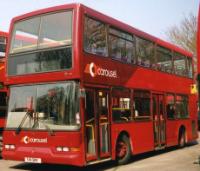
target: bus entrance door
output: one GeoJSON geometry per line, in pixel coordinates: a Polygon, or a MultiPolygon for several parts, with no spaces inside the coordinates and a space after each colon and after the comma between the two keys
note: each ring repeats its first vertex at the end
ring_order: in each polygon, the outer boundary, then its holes
{"type": "Polygon", "coordinates": [[[152,106],[153,111],[153,115],[154,133],[154,143],[155,149],[161,149],[165,147],[166,141],[166,128],[164,112],[164,96],[161,94],[153,94],[152,99],[153,97],[153,108],[152,106]]]}
{"type": "Polygon", "coordinates": [[[86,158],[87,162],[106,159],[110,158],[111,154],[110,149],[110,136],[109,105],[109,92],[104,90],[88,90],[87,89],[86,94],[85,119],[85,126],[86,146],[86,158]]]}

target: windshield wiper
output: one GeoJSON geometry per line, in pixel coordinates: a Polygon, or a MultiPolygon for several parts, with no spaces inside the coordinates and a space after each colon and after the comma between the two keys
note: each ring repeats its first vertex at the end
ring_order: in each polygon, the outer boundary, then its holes
{"type": "Polygon", "coordinates": [[[33,119],[31,115],[33,114],[33,111],[27,111],[23,118],[21,122],[17,128],[15,132],[17,134],[19,134],[24,123],[29,116],[32,120],[33,119]]]}
{"type": "Polygon", "coordinates": [[[48,131],[51,136],[54,136],[55,134],[53,130],[47,125],[42,122],[41,122],[45,127],[48,131]]]}
{"type": "MultiPolygon", "coordinates": [[[[37,118],[34,123],[32,127],[33,128],[38,127],[36,126],[40,124],[39,123],[43,124],[44,126],[48,131],[51,136],[55,135],[53,130],[47,125],[40,120],[40,122],[38,118],[37,118]]],[[[36,116],[38,117],[37,113],[36,116]]]]}
{"type": "MultiPolygon", "coordinates": [[[[27,111],[22,120],[20,124],[17,128],[15,132],[17,134],[19,134],[24,123],[28,117],[32,119],[34,119],[34,123],[32,127],[32,128],[37,127],[35,126],[39,124],[39,120],[37,118],[36,120],[32,117],[33,111],[27,111]]],[[[40,124],[41,122],[48,131],[51,136],[55,135],[53,130],[47,125],[41,121],[40,120],[40,124]]],[[[37,116],[36,114],[35,116],[37,116]]]]}

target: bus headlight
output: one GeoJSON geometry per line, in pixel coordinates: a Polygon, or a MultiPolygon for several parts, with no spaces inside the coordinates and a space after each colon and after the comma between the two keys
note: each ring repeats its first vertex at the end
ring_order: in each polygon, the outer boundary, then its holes
{"type": "Polygon", "coordinates": [[[58,147],[57,146],[56,151],[61,152],[62,152],[62,147],[58,147]]]}
{"type": "Polygon", "coordinates": [[[15,150],[15,145],[11,144],[7,144],[4,146],[6,150],[15,150]]]}
{"type": "Polygon", "coordinates": [[[10,145],[10,149],[13,150],[15,150],[15,145],[10,145]]]}
{"type": "Polygon", "coordinates": [[[58,146],[57,148],[56,146],[56,151],[59,152],[67,152],[71,151],[71,149],[67,147],[58,146]]]}
{"type": "Polygon", "coordinates": [[[63,147],[63,151],[66,152],[70,151],[69,150],[69,148],[67,147],[63,147]]]}
{"type": "Polygon", "coordinates": [[[10,145],[5,145],[5,149],[9,149],[10,147],[10,145]]]}

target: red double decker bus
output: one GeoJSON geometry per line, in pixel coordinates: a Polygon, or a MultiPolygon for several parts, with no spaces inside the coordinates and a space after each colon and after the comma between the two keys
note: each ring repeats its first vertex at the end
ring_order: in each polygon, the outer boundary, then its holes
{"type": "Polygon", "coordinates": [[[0,32],[0,154],[2,150],[2,134],[5,124],[5,118],[7,110],[7,99],[6,101],[7,93],[7,89],[5,85],[5,63],[6,49],[8,34],[4,32],[0,32]]]}
{"type": "Polygon", "coordinates": [[[117,160],[120,165],[127,162],[131,156],[149,151],[158,150],[177,145],[182,147],[187,143],[197,139],[197,97],[196,92],[192,90],[193,84],[192,54],[184,50],[91,9],[80,4],[70,4],[50,8],[33,12],[14,18],[11,23],[7,62],[7,78],[6,83],[9,87],[9,97],[8,114],[4,137],[3,158],[36,163],[53,163],[82,166],[110,160],[117,160]]]}

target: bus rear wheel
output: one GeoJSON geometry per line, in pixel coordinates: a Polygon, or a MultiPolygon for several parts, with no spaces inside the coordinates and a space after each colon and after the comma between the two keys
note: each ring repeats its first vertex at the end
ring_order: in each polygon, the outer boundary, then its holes
{"type": "Polygon", "coordinates": [[[131,155],[131,148],[129,138],[125,135],[124,135],[120,137],[119,138],[117,142],[116,149],[116,156],[117,164],[122,165],[128,163],[129,159],[130,161],[131,155]]]}
{"type": "Polygon", "coordinates": [[[179,139],[179,145],[178,143],[179,147],[179,148],[183,148],[184,147],[186,143],[185,131],[183,128],[181,132],[180,130],[179,139]]]}

